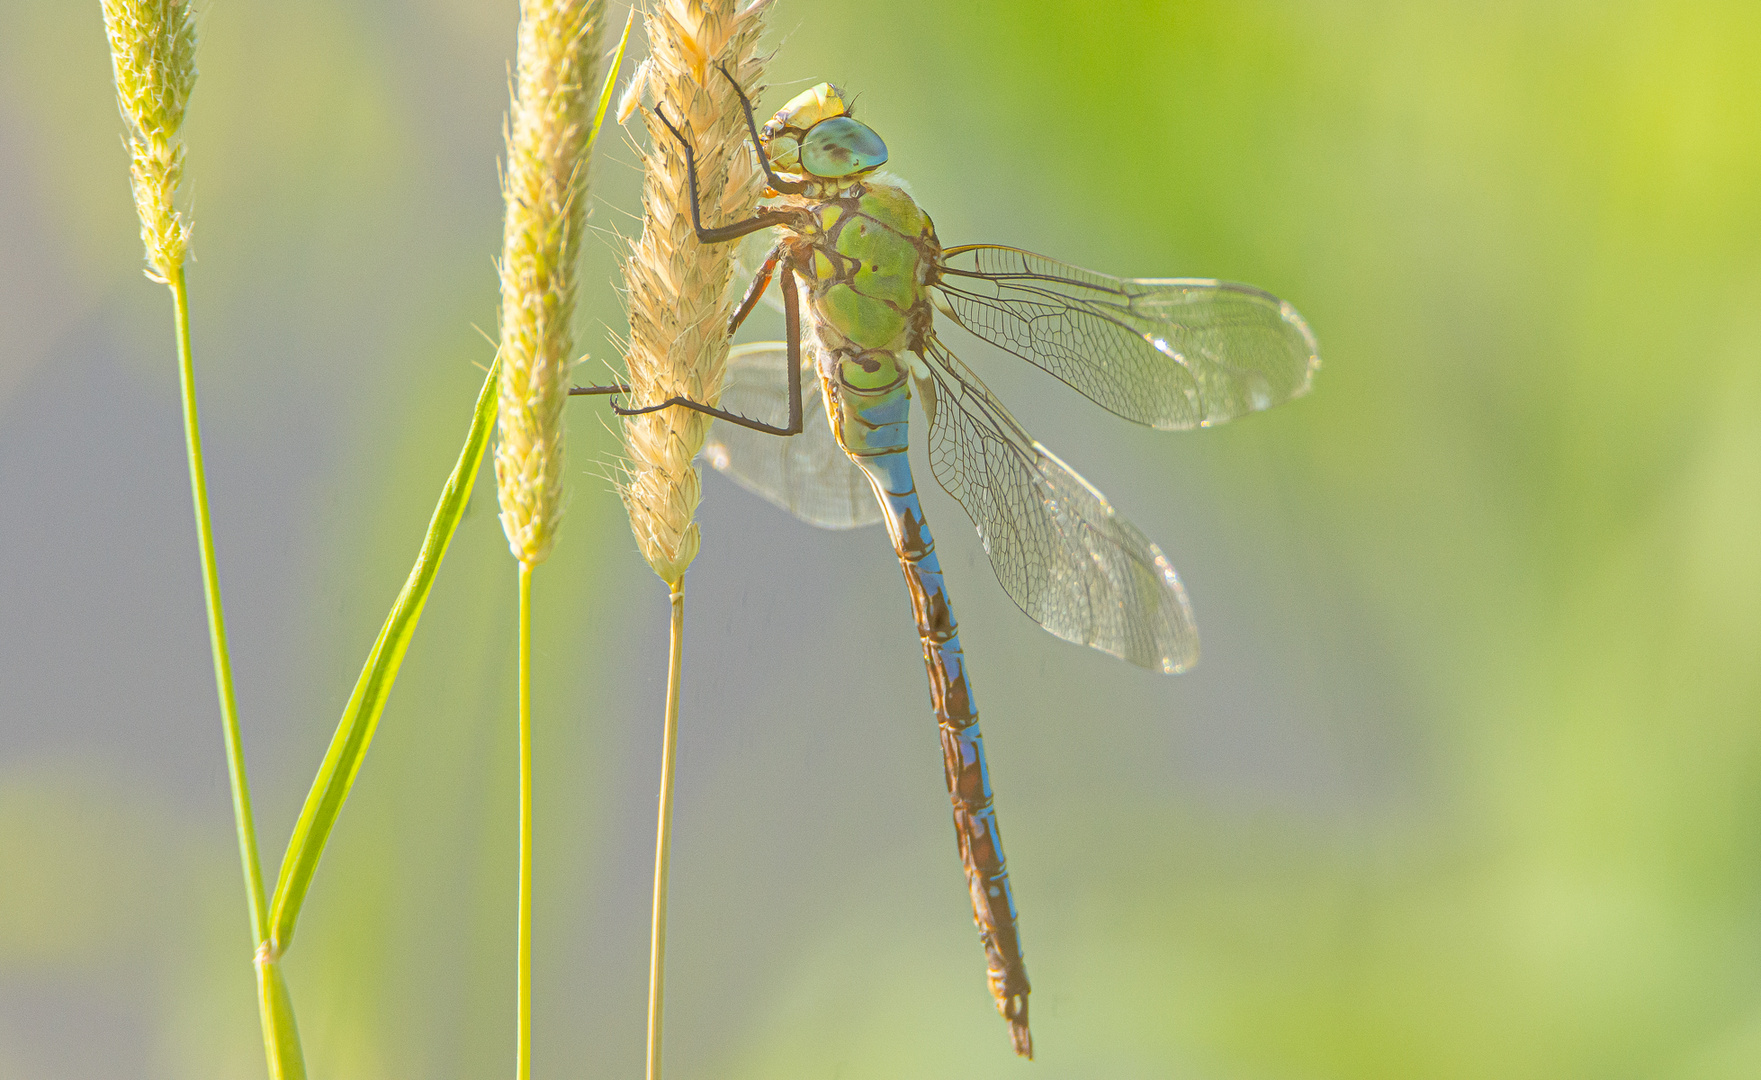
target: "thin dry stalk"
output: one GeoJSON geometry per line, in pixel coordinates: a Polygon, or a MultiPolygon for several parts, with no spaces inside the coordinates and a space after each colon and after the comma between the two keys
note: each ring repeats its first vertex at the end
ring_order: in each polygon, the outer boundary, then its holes
{"type": "Polygon", "coordinates": [[[120,107],[130,127],[131,184],[141,223],[151,279],[166,284],[183,262],[189,243],[191,224],[176,211],[172,200],[182,175],[185,148],[177,136],[197,73],[194,64],[196,37],[194,18],[185,0],[103,0],[103,12],[120,107]]]}
{"type": "MultiPolygon", "coordinates": [[[[730,245],[700,245],[692,231],[687,170],[682,149],[652,113],[646,113],[650,148],[645,156],[644,228],[625,266],[631,325],[627,363],[632,403],[640,405],[680,395],[713,405],[721,393],[728,347],[730,245]]],[[[723,66],[751,93],[756,93],[764,59],[754,53],[769,0],[758,0],[742,9],[732,0],[658,0],[644,18],[651,51],[641,75],[653,100],[694,144],[705,224],[720,224],[751,215],[763,186],[737,95],[718,69],[723,66]]],[[[700,547],[699,531],[693,517],[700,498],[700,475],[692,462],[707,437],[710,417],[675,406],[623,421],[629,469],[622,493],[640,549],[657,574],[670,585],[678,583],[700,547]]]]}
{"type": "Polygon", "coordinates": [[[563,504],[562,411],[568,395],[579,244],[585,228],[588,151],[598,85],[596,74],[605,0],[522,0],[512,107],[507,134],[508,154],[503,181],[506,214],[500,271],[502,292],[498,443],[495,458],[502,522],[514,556],[528,568],[545,560],[554,542],[563,504]]]}
{"type": "Polygon", "coordinates": [[[670,609],[669,660],[662,751],[662,775],[658,803],[656,859],[651,917],[651,956],[646,1080],[661,1080],[667,926],[667,907],[673,791],[681,688],[684,623],[683,578],[670,585],[670,609]]]}

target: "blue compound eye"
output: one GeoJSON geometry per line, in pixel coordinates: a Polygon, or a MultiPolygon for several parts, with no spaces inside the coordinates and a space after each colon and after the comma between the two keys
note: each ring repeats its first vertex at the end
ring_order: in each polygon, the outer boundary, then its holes
{"type": "Polygon", "coordinates": [[[848,116],[829,118],[814,126],[803,139],[800,149],[801,168],[812,175],[825,178],[841,178],[872,169],[884,163],[888,156],[884,142],[873,130],[848,116]]]}

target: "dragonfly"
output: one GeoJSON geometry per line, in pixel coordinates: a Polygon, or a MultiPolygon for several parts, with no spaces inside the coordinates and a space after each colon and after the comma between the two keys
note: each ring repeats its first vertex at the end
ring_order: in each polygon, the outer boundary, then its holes
{"type": "MultiPolygon", "coordinates": [[[[1092,272],[1011,246],[941,246],[931,220],[897,179],[878,171],[889,157],[881,136],[855,118],[844,92],[824,82],[794,97],[760,129],[749,97],[724,69],[739,96],[767,186],[765,204],[746,220],[707,227],[702,222],[693,145],[657,106],[657,114],[686,155],[695,235],[704,244],[728,244],[767,230],[776,237],[730,321],[729,333],[741,326],[776,279],[785,315],[786,341],[739,346],[730,353],[727,381],[716,404],[676,397],[644,405],[611,404],[621,416],[683,406],[716,417],[703,456],[737,483],[816,526],[841,530],[883,522],[903,572],[926,666],[961,860],[986,961],[989,986],[1017,1054],[1032,1058],[1027,976],[974,694],[944,577],[907,457],[910,405],[916,399],[927,421],[931,472],[971,517],[1000,585],[1025,614],[1053,634],[1161,673],[1179,673],[1197,661],[1198,640],[1187,595],[1164,552],[1114,509],[1102,493],[1033,437],[937,335],[936,314],[1043,370],[1119,417],[1166,431],[1208,427],[1304,394],[1320,364],[1316,339],[1293,306],[1255,287],[1201,278],[1129,279],[1092,272]]],[[[575,388],[577,393],[628,393],[615,386],[575,388]]]]}

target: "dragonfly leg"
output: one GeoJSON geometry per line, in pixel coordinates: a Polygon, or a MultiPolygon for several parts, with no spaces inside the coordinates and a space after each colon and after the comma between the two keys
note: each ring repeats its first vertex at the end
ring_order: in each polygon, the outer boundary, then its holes
{"type": "Polygon", "coordinates": [[[691,205],[692,223],[699,242],[706,244],[728,242],[765,228],[794,225],[801,218],[798,211],[771,209],[760,210],[750,219],[712,228],[705,228],[701,223],[700,202],[693,146],[666,116],[661,106],[656,105],[655,114],[681,145],[686,158],[691,205]]]}
{"type": "Polygon", "coordinates": [[[782,267],[779,286],[784,293],[786,336],[786,365],[788,372],[790,403],[790,425],[794,434],[803,430],[801,368],[801,314],[799,308],[799,297],[792,264],[785,262],[782,267]]]}
{"type": "MultiPolygon", "coordinates": [[[[787,372],[789,391],[789,416],[786,426],[776,426],[736,414],[678,395],[673,396],[652,405],[630,408],[611,403],[614,413],[621,416],[643,415],[674,406],[690,409],[742,427],[772,435],[789,436],[798,434],[804,429],[799,302],[792,266],[785,260],[782,264],[780,286],[783,290],[787,328],[787,372]]],[[[604,387],[574,389],[570,393],[618,393],[626,390],[604,387]]]]}
{"type": "Polygon", "coordinates": [[[782,254],[783,247],[779,244],[770,251],[755,276],[739,307],[730,319],[727,332],[732,335],[743,323],[755,308],[769,284],[782,254]]]}
{"type": "MultiPolygon", "coordinates": [[[[755,308],[771,281],[776,268],[782,256],[782,246],[778,245],[769,252],[738,308],[730,319],[727,332],[732,335],[743,323],[755,308]]],[[[582,386],[572,387],[569,391],[570,396],[627,394],[631,390],[627,384],[615,383],[606,385],[582,386]]]]}
{"type": "Polygon", "coordinates": [[[718,65],[718,69],[731,84],[741,103],[753,146],[769,186],[781,194],[797,194],[805,189],[805,183],[784,181],[773,171],[768,157],[763,151],[752,103],[736,79],[729,73],[724,65],[718,65]]]}

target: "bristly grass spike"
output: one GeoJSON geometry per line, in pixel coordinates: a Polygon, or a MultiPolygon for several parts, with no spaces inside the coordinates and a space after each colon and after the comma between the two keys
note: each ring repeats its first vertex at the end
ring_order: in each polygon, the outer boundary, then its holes
{"type": "MultiPolygon", "coordinates": [[[[627,384],[580,389],[585,393],[630,393],[642,404],[685,398],[713,403],[725,379],[731,309],[727,300],[732,263],[728,251],[698,243],[690,222],[694,175],[658,118],[663,110],[694,133],[704,154],[699,162],[729,214],[750,214],[763,186],[746,143],[738,93],[713,72],[728,65],[752,82],[761,79],[763,60],[755,50],[770,0],[758,0],[742,9],[731,0],[654,0],[644,14],[650,54],[633,77],[620,105],[620,116],[631,115],[646,94],[656,105],[648,112],[649,148],[644,155],[643,228],[624,264],[630,328],[626,353],[627,384]]],[[[709,415],[672,409],[624,409],[613,404],[623,418],[625,457],[620,490],[640,551],[669,589],[669,651],[653,890],[647,1047],[647,1080],[660,1080],[662,1063],[668,886],[674,753],[678,728],[684,629],[684,575],[702,544],[695,516],[702,484],[694,461],[708,433],[709,415]]]]}
{"type": "Polygon", "coordinates": [[[175,209],[174,197],[182,176],[185,152],[178,135],[197,74],[195,66],[196,31],[194,16],[186,0],[103,0],[103,10],[119,104],[130,129],[131,185],[141,225],[151,279],[167,284],[176,268],[182,265],[189,243],[192,223],[175,209]]]}

